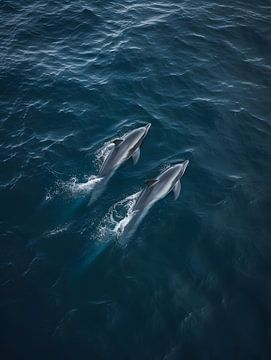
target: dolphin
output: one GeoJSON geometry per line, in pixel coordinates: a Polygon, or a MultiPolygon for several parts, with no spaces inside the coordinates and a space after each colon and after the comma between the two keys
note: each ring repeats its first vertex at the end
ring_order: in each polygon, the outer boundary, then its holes
{"type": "Polygon", "coordinates": [[[180,180],[184,174],[187,167],[189,163],[189,160],[185,160],[184,162],[174,165],[167,169],[163,172],[155,179],[150,179],[145,181],[146,185],[144,189],[140,192],[132,208],[129,216],[130,220],[125,219],[123,225],[121,223],[117,230],[122,234],[124,231],[124,229],[126,233],[129,229],[133,228],[135,232],[136,226],[140,221],[146,214],[151,207],[158,201],[163,198],[173,190],[174,195],[174,199],[177,200],[180,194],[181,188],[181,184],[180,180]]]}
{"type": "Polygon", "coordinates": [[[115,139],[113,142],[114,146],[108,155],[103,163],[101,168],[99,172],[99,177],[105,177],[110,175],[114,171],[123,163],[131,157],[135,165],[137,163],[140,156],[140,146],[146,136],[151,125],[149,122],[147,125],[133,130],[128,133],[123,139],[115,139]]]}
{"type": "Polygon", "coordinates": [[[88,204],[92,204],[101,195],[105,188],[107,183],[116,170],[126,161],[130,158],[132,158],[135,165],[138,161],[140,156],[140,147],[149,130],[151,123],[148,123],[147,125],[137,128],[129,132],[122,138],[118,138],[112,141],[112,147],[109,153],[106,157],[104,161],[98,174],[97,183],[96,183],[90,200],[88,204]]]}
{"type": "Polygon", "coordinates": [[[169,193],[173,191],[175,201],[179,197],[181,189],[181,185],[180,180],[184,173],[189,162],[189,160],[187,160],[182,163],[174,165],[163,172],[155,179],[145,180],[146,187],[143,189],[133,207],[133,211],[141,211],[163,198],[169,193]]]}

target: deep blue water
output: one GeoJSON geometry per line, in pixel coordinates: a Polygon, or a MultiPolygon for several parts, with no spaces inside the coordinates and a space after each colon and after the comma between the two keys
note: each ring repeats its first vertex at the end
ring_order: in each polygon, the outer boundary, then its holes
{"type": "Polygon", "coordinates": [[[221,359],[271,359],[271,142],[271,2],[266,0],[229,0],[151,1],[147,0],[105,1],[27,1],[3,0],[0,4],[0,227],[1,240],[0,261],[0,335],[1,359],[192,359],[200,360],[221,359]],[[154,205],[130,239],[119,241],[113,229],[129,208],[131,196],[144,187],[144,180],[154,177],[171,164],[185,159],[190,162],[182,181],[182,191],[179,199],[174,202],[172,194],[154,205]],[[142,146],[141,158],[135,167],[130,160],[114,174],[102,196],[93,206],[87,206],[93,178],[98,172],[108,141],[150,121],[152,126],[142,146]]]}

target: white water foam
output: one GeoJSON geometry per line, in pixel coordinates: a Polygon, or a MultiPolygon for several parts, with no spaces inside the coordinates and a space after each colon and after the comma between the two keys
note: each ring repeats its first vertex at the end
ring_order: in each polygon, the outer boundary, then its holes
{"type": "Polygon", "coordinates": [[[58,186],[56,186],[56,187],[48,189],[47,190],[45,197],[45,201],[47,202],[51,200],[56,196],[58,195],[60,191],[59,190],[58,186]]]}
{"type": "Polygon", "coordinates": [[[138,192],[123,199],[112,206],[107,213],[103,218],[92,235],[85,250],[83,256],[82,254],[81,269],[82,271],[88,268],[93,261],[106,249],[115,242],[117,244],[124,247],[127,243],[126,239],[121,237],[122,234],[125,227],[133,217],[132,208],[140,192],[138,192]]]}
{"type": "Polygon", "coordinates": [[[101,167],[104,161],[114,146],[111,140],[107,142],[105,142],[101,148],[100,148],[95,152],[94,165],[98,172],[101,167]]]}
{"type": "MultiPolygon", "coordinates": [[[[88,176],[85,176],[85,181],[80,180],[77,176],[73,176],[67,181],[58,180],[53,188],[50,188],[47,192],[45,197],[45,201],[49,201],[61,194],[69,197],[73,197],[82,196],[90,193],[94,188],[97,184],[101,182],[102,178],[96,175],[92,175],[88,176]]],[[[101,148],[96,151],[94,160],[93,161],[94,166],[98,171],[105,159],[108,155],[112,148],[112,142],[105,142],[101,148]]]]}
{"type": "Polygon", "coordinates": [[[84,195],[89,193],[89,192],[103,179],[99,177],[94,175],[92,175],[87,178],[85,182],[80,182],[76,177],[72,177],[68,182],[63,184],[63,189],[68,193],[72,195],[84,195]]]}
{"type": "Polygon", "coordinates": [[[54,187],[48,190],[45,197],[45,201],[49,201],[59,195],[63,195],[63,194],[68,197],[73,197],[82,196],[87,194],[91,192],[97,184],[101,182],[102,178],[99,177],[94,175],[90,175],[90,176],[85,178],[87,179],[83,182],[80,180],[75,176],[71,177],[67,182],[61,180],[57,181],[54,187]]]}
{"type": "Polygon", "coordinates": [[[68,224],[64,224],[63,226],[59,226],[47,232],[46,232],[45,236],[47,237],[51,237],[59,234],[64,232],[69,229],[70,224],[66,223],[68,224]]]}
{"type": "Polygon", "coordinates": [[[133,217],[132,209],[140,193],[140,191],[129,196],[114,204],[109,210],[100,223],[97,229],[96,239],[101,242],[106,241],[110,238],[115,238],[119,239],[123,233],[125,228],[129,223],[133,217]]]}

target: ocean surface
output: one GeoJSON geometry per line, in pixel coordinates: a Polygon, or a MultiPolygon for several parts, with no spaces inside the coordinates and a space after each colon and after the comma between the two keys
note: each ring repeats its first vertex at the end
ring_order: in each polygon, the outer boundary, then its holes
{"type": "Polygon", "coordinates": [[[17,359],[172,360],[267,360],[271,359],[271,3],[267,0],[196,0],[162,1],[158,0],[28,1],[2,0],[0,6],[0,355],[3,360],[17,359]],[[151,208],[131,237],[119,236],[117,229],[130,210],[146,179],[154,178],[170,165],[186,159],[190,160],[182,181],[181,196],[175,202],[172,193],[151,208]],[[142,145],[140,161],[134,166],[130,159],[114,173],[102,195],[94,204],[87,204],[111,141],[150,121],[152,125],[142,145]]]}

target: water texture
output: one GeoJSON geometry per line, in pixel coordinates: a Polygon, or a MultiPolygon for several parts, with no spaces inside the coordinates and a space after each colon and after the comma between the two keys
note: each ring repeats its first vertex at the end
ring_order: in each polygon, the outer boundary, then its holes
{"type": "Polygon", "coordinates": [[[271,4],[269,0],[218,0],[162,1],[158,0],[94,1],[32,1],[2,0],[0,4],[0,282],[0,359],[116,359],[199,360],[220,359],[269,360],[271,356],[271,189],[271,121],[270,114],[271,84],[271,4]],[[176,202],[170,195],[153,206],[129,241],[117,235],[145,179],[154,177],[171,164],[187,158],[190,162],[182,181],[182,194],[176,202]],[[142,146],[141,158],[135,167],[130,160],[115,172],[99,200],[91,206],[87,205],[101,164],[111,140],[151,121],[152,126],[142,146]]]}

